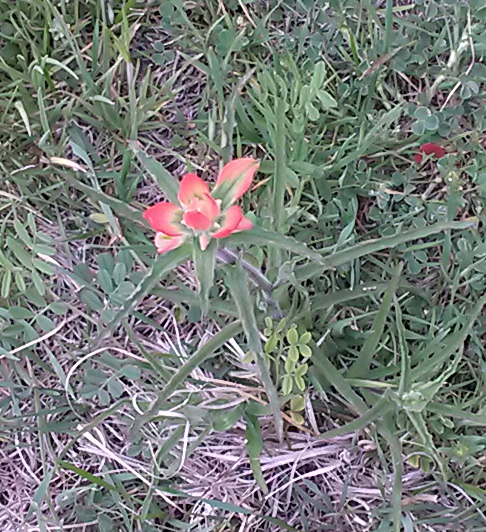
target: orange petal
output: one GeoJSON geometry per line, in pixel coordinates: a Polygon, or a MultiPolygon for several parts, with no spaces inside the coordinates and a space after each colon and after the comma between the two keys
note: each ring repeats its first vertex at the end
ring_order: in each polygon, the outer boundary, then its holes
{"type": "Polygon", "coordinates": [[[236,230],[239,224],[243,220],[243,215],[240,207],[235,205],[227,210],[225,214],[221,229],[220,229],[215,233],[213,235],[214,238],[224,238],[228,236],[236,230]]]}
{"type": "Polygon", "coordinates": [[[207,184],[200,178],[196,174],[190,173],[184,175],[181,181],[179,190],[178,195],[178,199],[180,203],[183,207],[188,207],[191,202],[192,198],[202,198],[204,195],[209,193],[209,188],[207,184]]]}
{"type": "Polygon", "coordinates": [[[199,231],[207,231],[212,225],[212,221],[206,216],[200,212],[196,211],[186,211],[183,216],[183,221],[186,226],[194,230],[199,231]]]}
{"type": "Polygon", "coordinates": [[[252,158],[240,158],[229,162],[224,166],[219,175],[216,184],[216,188],[221,187],[225,182],[227,187],[229,185],[231,192],[231,201],[235,201],[247,191],[251,184],[254,175],[258,169],[260,164],[259,161],[252,158]]]}
{"type": "Polygon", "coordinates": [[[154,242],[158,253],[165,253],[174,249],[178,247],[183,243],[185,239],[185,235],[178,236],[174,237],[168,236],[160,232],[156,233],[154,242]]]}
{"type": "Polygon", "coordinates": [[[199,202],[199,204],[196,209],[199,212],[203,214],[207,217],[212,221],[217,218],[220,214],[220,208],[218,202],[208,193],[203,196],[199,202]]]}
{"type": "Polygon", "coordinates": [[[148,208],[143,214],[143,218],[147,220],[152,228],[153,229],[173,237],[178,236],[182,234],[179,228],[174,223],[177,219],[177,214],[180,213],[180,209],[175,205],[169,202],[161,202],[148,208]]]}
{"type": "Polygon", "coordinates": [[[244,216],[243,216],[238,225],[236,229],[236,231],[244,231],[249,230],[253,228],[253,224],[250,219],[249,219],[244,216]]]}

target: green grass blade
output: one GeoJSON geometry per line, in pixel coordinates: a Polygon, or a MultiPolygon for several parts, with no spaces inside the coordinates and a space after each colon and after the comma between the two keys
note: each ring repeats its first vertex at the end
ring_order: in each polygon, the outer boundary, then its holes
{"type": "Polygon", "coordinates": [[[167,400],[180,386],[191,373],[193,371],[214,354],[216,350],[242,331],[242,325],[240,321],[235,321],[225,327],[211,338],[208,342],[199,348],[176,372],[159,393],[156,400],[151,406],[143,415],[136,419],[132,429],[133,434],[138,434],[142,426],[153,418],[162,407],[167,400]]]}
{"type": "MultiPolygon", "coordinates": [[[[285,120],[285,103],[283,98],[278,97],[276,103],[276,125],[275,138],[276,142],[275,151],[275,168],[273,178],[273,207],[274,227],[277,233],[282,232],[285,212],[284,206],[286,179],[287,168],[286,167],[286,143],[285,120]]],[[[274,256],[275,262],[272,266],[279,267],[281,262],[281,257],[280,248],[276,246],[274,256]]]]}
{"type": "Polygon", "coordinates": [[[456,418],[473,425],[480,426],[486,426],[486,414],[477,414],[470,412],[464,410],[455,406],[433,402],[427,403],[427,411],[441,415],[441,416],[452,417],[456,418]]]}
{"type": "Polygon", "coordinates": [[[255,226],[250,231],[246,231],[232,235],[221,242],[229,247],[241,244],[264,245],[272,245],[309,259],[316,262],[318,267],[325,269],[326,261],[321,254],[307,247],[307,245],[292,238],[270,230],[255,226]]]}
{"type": "MultiPolygon", "coordinates": [[[[324,257],[326,267],[337,267],[372,253],[395,247],[401,244],[414,240],[425,238],[443,231],[452,230],[460,230],[473,228],[477,226],[477,221],[467,221],[444,222],[422,227],[408,231],[392,236],[363,242],[343,251],[337,252],[332,255],[324,257]]],[[[301,280],[315,276],[324,271],[325,267],[318,263],[311,263],[296,269],[296,277],[301,280]]]]}
{"type": "Polygon", "coordinates": [[[396,266],[394,274],[385,293],[378,312],[375,318],[372,329],[374,331],[367,338],[360,352],[359,356],[349,369],[349,378],[354,378],[359,377],[363,378],[367,376],[369,371],[372,358],[376,354],[379,342],[382,336],[388,314],[398,287],[403,264],[401,263],[396,266]]]}
{"type": "Polygon", "coordinates": [[[393,0],[386,0],[385,21],[385,36],[384,49],[384,53],[388,53],[390,51],[391,41],[393,29],[393,0]]]}
{"type": "Polygon", "coordinates": [[[368,411],[368,407],[361,397],[355,393],[351,386],[342,375],[328,359],[323,350],[314,343],[309,344],[312,349],[313,355],[311,360],[313,364],[327,381],[337,390],[342,397],[358,414],[363,415],[368,411]]]}
{"type": "Polygon", "coordinates": [[[250,461],[250,465],[254,476],[260,488],[264,494],[268,494],[268,489],[261,469],[260,456],[263,449],[263,443],[261,435],[261,431],[258,417],[247,415],[246,418],[246,446],[250,461]]]}
{"type": "Polygon", "coordinates": [[[412,381],[427,379],[428,373],[433,372],[451,357],[455,352],[463,347],[464,343],[471,331],[473,324],[480,315],[486,302],[486,295],[483,295],[473,308],[469,315],[467,322],[460,331],[455,331],[448,335],[444,340],[446,346],[439,345],[432,356],[420,364],[412,370],[412,381]]]}
{"type": "Polygon", "coordinates": [[[103,479],[70,463],[63,460],[59,462],[59,466],[63,468],[74,472],[91,483],[108,490],[114,491],[118,491],[116,487],[103,479]]]}
{"type": "MultiPolygon", "coordinates": [[[[329,309],[331,306],[341,304],[365,297],[381,295],[388,287],[390,283],[365,283],[354,289],[339,290],[326,294],[318,295],[313,299],[311,309],[312,314],[322,312],[320,311],[329,309]]],[[[427,295],[421,290],[405,282],[400,282],[398,286],[398,290],[410,291],[428,301],[427,295]]]]}
{"type": "Polygon", "coordinates": [[[403,467],[401,447],[400,441],[396,435],[396,428],[390,412],[385,417],[384,421],[378,425],[378,430],[385,439],[389,448],[393,466],[394,480],[391,501],[392,502],[393,532],[401,532],[402,499],[402,492],[403,484],[402,480],[403,474],[403,467]]]}
{"type": "Polygon", "coordinates": [[[153,178],[160,188],[166,195],[169,201],[178,205],[178,200],[177,198],[179,187],[178,181],[169,173],[165,169],[160,163],[151,157],[147,156],[135,142],[131,142],[130,146],[139,161],[146,172],[153,178]]]}
{"type": "Polygon", "coordinates": [[[328,439],[358,431],[370,424],[372,422],[381,417],[394,407],[393,403],[388,398],[383,397],[371,408],[355,420],[344,425],[344,426],[331,430],[319,435],[319,439],[328,439]]]}
{"type": "Polygon", "coordinates": [[[263,351],[256,319],[253,308],[253,303],[251,298],[246,274],[239,264],[230,270],[227,275],[227,283],[233,298],[237,306],[245,335],[247,339],[248,346],[255,356],[263,384],[265,388],[274,419],[277,435],[281,441],[283,432],[283,422],[280,409],[280,404],[278,394],[269,372],[263,351]]]}
{"type": "Polygon", "coordinates": [[[142,214],[139,210],[132,207],[123,201],[108,195],[101,191],[99,191],[83,183],[71,173],[58,171],[56,172],[63,177],[68,184],[72,186],[77,190],[84,193],[93,200],[109,206],[120,216],[127,219],[141,224],[145,224],[142,217],[142,214]]]}

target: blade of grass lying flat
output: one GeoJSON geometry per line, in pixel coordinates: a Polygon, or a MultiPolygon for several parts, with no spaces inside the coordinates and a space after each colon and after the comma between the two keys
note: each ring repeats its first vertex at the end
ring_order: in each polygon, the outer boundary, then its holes
{"type": "MultiPolygon", "coordinates": [[[[313,300],[310,312],[317,313],[327,309],[334,305],[346,303],[363,297],[376,296],[381,295],[388,287],[390,283],[366,283],[354,289],[350,289],[340,290],[326,294],[317,295],[313,300]]],[[[429,302],[429,299],[424,291],[417,288],[404,282],[400,282],[396,290],[410,291],[429,302]]]]}
{"type": "Polygon", "coordinates": [[[486,414],[477,414],[469,412],[457,407],[445,404],[442,404],[434,402],[427,403],[427,411],[438,414],[443,416],[447,416],[457,418],[474,425],[481,426],[486,426],[486,414]]]}
{"type": "MultiPolygon", "coordinates": [[[[59,466],[65,469],[72,471],[87,480],[91,483],[103,488],[107,489],[111,491],[118,491],[116,487],[103,479],[88,472],[66,461],[63,460],[59,462],[59,466]]],[[[121,493],[122,496],[128,495],[125,493],[121,493]]]]}
{"type": "Polygon", "coordinates": [[[321,263],[311,263],[296,269],[296,275],[297,279],[302,280],[320,274],[328,267],[337,267],[369,254],[395,247],[401,244],[414,240],[421,239],[446,230],[456,230],[469,229],[477,226],[476,221],[458,221],[456,222],[445,222],[415,229],[392,236],[363,242],[347,249],[326,257],[321,257],[321,263]]]}
{"type": "MultiPolygon", "coordinates": [[[[402,478],[402,468],[401,449],[399,439],[394,435],[394,430],[390,428],[393,424],[389,411],[384,406],[382,411],[379,406],[373,413],[376,419],[382,415],[387,423],[377,422],[377,429],[381,435],[385,438],[390,448],[394,471],[393,512],[393,532],[400,532],[401,508],[402,478]]],[[[327,358],[323,351],[314,342],[310,344],[313,354],[312,359],[313,363],[326,379],[341,395],[352,407],[354,411],[363,416],[369,416],[373,409],[377,407],[380,401],[375,404],[373,408],[369,409],[365,402],[355,393],[350,385],[341,374],[327,358]]]]}
{"type": "Polygon", "coordinates": [[[378,425],[378,430],[385,439],[389,447],[392,460],[394,479],[391,501],[392,500],[393,532],[400,532],[401,528],[402,500],[402,487],[403,465],[401,447],[400,441],[396,435],[396,428],[391,414],[389,411],[384,417],[384,421],[378,425]]]}
{"type": "MultiPolygon", "coordinates": [[[[177,303],[184,303],[201,308],[201,302],[194,292],[184,287],[177,287],[177,289],[157,287],[152,290],[152,295],[177,303]]],[[[223,314],[228,317],[229,316],[237,318],[238,317],[238,313],[231,300],[226,301],[215,298],[210,301],[209,307],[210,311],[218,312],[223,314]]]]}
{"type": "Polygon", "coordinates": [[[265,388],[274,419],[277,435],[281,441],[283,432],[283,422],[280,409],[280,404],[277,391],[271,377],[268,369],[263,351],[257,324],[253,308],[253,304],[248,286],[248,282],[246,274],[239,264],[229,270],[227,277],[227,284],[238,309],[245,334],[250,349],[253,353],[257,362],[263,384],[265,388]]]}
{"type": "Polygon", "coordinates": [[[403,322],[401,309],[397,297],[394,295],[394,303],[396,320],[396,324],[399,340],[401,367],[400,383],[398,391],[399,395],[403,395],[405,392],[409,392],[411,387],[411,365],[408,345],[406,339],[406,330],[403,322]]]}
{"type": "Polygon", "coordinates": [[[329,439],[337,436],[341,436],[353,432],[357,432],[386,413],[394,407],[393,403],[384,395],[374,406],[359,417],[343,426],[331,430],[319,435],[319,439],[329,439]]]}
{"type": "Polygon", "coordinates": [[[279,233],[256,226],[249,231],[234,234],[223,240],[224,244],[229,246],[243,244],[268,245],[274,245],[291,252],[316,262],[318,269],[326,270],[327,259],[323,258],[321,254],[309,248],[303,243],[298,241],[293,238],[285,236],[279,233]]]}
{"type": "Polygon", "coordinates": [[[33,513],[35,511],[40,507],[42,502],[45,498],[48,491],[49,485],[53,477],[54,469],[51,469],[44,477],[42,481],[35,492],[28,510],[26,514],[22,525],[19,529],[23,529],[23,524],[25,524],[33,513]]]}
{"type": "Polygon", "coordinates": [[[166,254],[158,255],[150,269],[134,291],[130,298],[126,300],[123,306],[116,314],[112,321],[105,327],[94,341],[94,348],[98,347],[105,339],[109,338],[122,322],[136,307],[143,298],[158,284],[162,277],[169,273],[180,264],[188,260],[191,256],[192,252],[192,248],[190,244],[184,244],[184,245],[166,254]]]}
{"type": "Polygon", "coordinates": [[[142,217],[142,214],[139,210],[132,207],[126,203],[93,188],[79,181],[80,180],[70,173],[56,170],[56,173],[63,177],[67,183],[86,195],[93,200],[110,206],[118,215],[127,219],[138,223],[145,224],[142,217]]]}
{"type": "Polygon", "coordinates": [[[140,148],[136,142],[131,142],[130,146],[139,161],[148,174],[152,176],[158,185],[165,194],[170,202],[178,204],[177,194],[178,196],[179,185],[177,181],[159,162],[145,154],[140,148]]]}
{"type": "Polygon", "coordinates": [[[349,378],[364,377],[368,374],[370,367],[371,361],[377,350],[380,339],[382,336],[388,314],[399,283],[401,273],[403,266],[401,262],[395,269],[393,277],[385,293],[378,312],[375,318],[372,329],[373,331],[367,338],[356,361],[351,366],[348,374],[349,378]]]}
{"type": "Polygon", "coordinates": [[[131,431],[134,435],[138,434],[142,426],[156,416],[158,411],[162,408],[167,400],[181,385],[184,381],[194,370],[215,353],[215,351],[235,336],[240,333],[242,329],[242,325],[240,321],[235,321],[224,328],[211,338],[207,343],[202,346],[181,366],[178,369],[165,386],[159,393],[156,400],[146,412],[136,420],[131,431]]]}

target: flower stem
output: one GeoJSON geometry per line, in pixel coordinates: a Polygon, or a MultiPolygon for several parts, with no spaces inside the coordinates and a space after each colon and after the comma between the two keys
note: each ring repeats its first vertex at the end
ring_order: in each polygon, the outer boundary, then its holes
{"type": "Polygon", "coordinates": [[[247,272],[250,278],[262,291],[266,301],[269,306],[274,309],[273,316],[274,318],[281,319],[283,316],[278,302],[272,298],[274,286],[259,269],[256,268],[240,257],[234,252],[226,248],[220,248],[217,252],[217,259],[226,264],[232,264],[239,262],[244,270],[247,272]]]}

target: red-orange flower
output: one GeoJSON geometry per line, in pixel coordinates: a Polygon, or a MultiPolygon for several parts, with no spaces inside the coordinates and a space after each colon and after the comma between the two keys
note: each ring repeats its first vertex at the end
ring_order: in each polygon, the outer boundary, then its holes
{"type": "Polygon", "coordinates": [[[423,155],[422,154],[434,156],[436,158],[440,158],[446,155],[446,151],[444,147],[434,143],[426,143],[419,147],[419,153],[414,154],[414,159],[417,164],[421,163],[423,159],[423,155]]]}
{"type": "Polygon", "coordinates": [[[159,253],[165,253],[181,245],[189,234],[196,234],[199,238],[200,245],[203,250],[208,246],[212,237],[219,239],[227,237],[232,233],[252,229],[252,222],[245,217],[239,206],[232,206],[221,213],[221,206],[226,207],[232,204],[247,191],[251,184],[253,177],[259,166],[259,162],[250,158],[240,158],[232,161],[222,168],[212,195],[207,184],[194,173],[185,174],[181,180],[178,196],[179,205],[168,202],[162,202],[148,208],[143,215],[153,229],[157,231],[155,238],[155,245],[159,253]]]}

